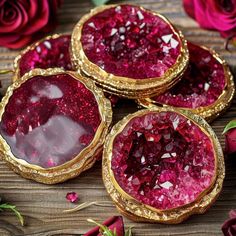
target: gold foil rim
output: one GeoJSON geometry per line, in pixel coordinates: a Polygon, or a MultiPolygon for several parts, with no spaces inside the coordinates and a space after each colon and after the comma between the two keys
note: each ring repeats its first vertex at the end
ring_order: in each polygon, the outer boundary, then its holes
{"type": "Polygon", "coordinates": [[[169,107],[165,108],[153,107],[152,108],[141,110],[124,118],[113,127],[110,133],[107,137],[104,145],[103,156],[103,180],[107,191],[119,210],[134,221],[169,223],[174,224],[179,223],[194,214],[202,214],[211,206],[218,196],[222,188],[225,172],[224,159],[222,149],[217,136],[209,125],[203,118],[188,111],[169,107]],[[112,177],[111,162],[113,142],[114,139],[120,130],[125,127],[128,122],[135,117],[151,112],[159,112],[162,111],[171,111],[176,112],[186,117],[191,120],[203,130],[206,135],[210,138],[214,147],[216,162],[216,170],[215,181],[212,182],[212,186],[202,195],[193,202],[177,208],[168,210],[160,210],[146,205],[138,201],[123,191],[117,182],[112,177]]]}
{"type": "MultiPolygon", "coordinates": [[[[208,122],[210,122],[217,118],[220,115],[229,107],[233,99],[235,92],[235,87],[233,75],[230,70],[230,69],[225,60],[223,60],[220,56],[215,50],[208,48],[204,46],[199,46],[202,48],[210,52],[215,59],[223,66],[226,84],[224,89],[218,99],[213,103],[211,105],[199,107],[194,109],[190,108],[177,107],[175,108],[184,109],[190,111],[205,118],[208,122]]],[[[146,108],[147,108],[154,106],[173,107],[175,107],[170,105],[164,104],[160,104],[156,102],[151,98],[146,98],[142,99],[137,99],[138,104],[146,108]]]]}
{"type": "Polygon", "coordinates": [[[67,162],[62,165],[50,168],[43,168],[39,166],[31,164],[21,159],[15,157],[11,151],[10,147],[0,134],[0,152],[2,157],[13,170],[21,175],[26,178],[32,179],[36,181],[48,184],[52,184],[65,181],[66,180],[75,177],[85,170],[89,168],[93,165],[96,160],[97,156],[101,153],[103,143],[104,143],[106,135],[108,132],[112,119],[112,111],[110,101],[107,99],[105,97],[102,90],[95,85],[92,81],[87,78],[83,77],[75,72],[69,71],[65,71],[59,68],[51,68],[46,70],[40,69],[34,69],[27,73],[12,84],[8,89],[0,105],[0,120],[1,120],[7,104],[15,89],[19,87],[23,83],[29,79],[36,76],[46,76],[62,74],[67,74],[78,80],[85,85],[85,87],[93,93],[97,102],[101,119],[101,122],[95,134],[94,138],[88,146],[84,149],[75,157],[71,160],[67,162]]]}
{"type": "Polygon", "coordinates": [[[176,80],[182,72],[182,71],[186,69],[189,59],[189,54],[187,46],[187,41],[185,40],[181,31],[176,30],[174,26],[163,16],[157,13],[143,8],[144,7],[136,6],[143,10],[151,13],[159,17],[168,24],[171,28],[173,32],[178,38],[181,45],[181,49],[180,54],[177,59],[175,64],[167,70],[163,76],[155,78],[141,79],[135,79],[126,77],[118,76],[108,73],[95,64],[90,61],[85,54],[82,46],[81,39],[83,24],[89,19],[93,16],[107,9],[122,5],[124,4],[114,4],[112,5],[100,6],[93,9],[88,13],[81,18],[74,28],[71,39],[71,54],[72,62],[77,70],[83,71],[84,73],[109,92],[117,95],[126,97],[131,98],[140,98],[150,96],[159,93],[167,88],[169,84],[176,80]]]}

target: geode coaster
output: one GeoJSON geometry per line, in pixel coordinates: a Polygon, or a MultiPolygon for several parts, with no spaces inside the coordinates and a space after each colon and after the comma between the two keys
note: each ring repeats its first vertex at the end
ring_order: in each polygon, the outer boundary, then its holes
{"type": "Polygon", "coordinates": [[[72,65],[70,57],[69,49],[70,45],[71,37],[70,35],[62,35],[54,34],[56,35],[49,36],[31,45],[24,50],[23,50],[21,54],[15,58],[14,64],[15,76],[13,77],[13,81],[22,76],[26,73],[33,69],[38,68],[45,69],[57,67],[67,70],[72,70],[72,65]]]}
{"type": "Polygon", "coordinates": [[[105,137],[112,119],[112,113],[110,103],[104,96],[102,90],[96,87],[92,81],[74,72],[66,72],[58,68],[45,70],[35,69],[26,74],[19,80],[9,87],[5,96],[2,101],[0,112],[0,152],[2,157],[13,170],[26,178],[33,179],[39,182],[50,184],[61,182],[79,175],[83,171],[91,167],[101,153],[105,137]]]}
{"type": "MultiPolygon", "coordinates": [[[[43,39],[35,43],[23,50],[21,54],[15,58],[14,63],[14,68],[15,74],[13,77],[13,81],[15,81],[28,72],[33,69],[38,68],[44,69],[53,68],[61,68],[67,70],[74,70],[72,65],[69,51],[71,39],[71,35],[62,35],[54,34],[43,39]]],[[[117,96],[110,94],[104,94],[111,102],[114,107],[119,99],[117,96]]]]}
{"type": "Polygon", "coordinates": [[[140,100],[139,103],[145,107],[149,107],[153,105],[160,105],[177,107],[187,109],[203,117],[208,121],[211,121],[228,108],[233,98],[235,90],[234,85],[233,77],[225,61],[221,59],[216,52],[205,47],[201,47],[192,43],[188,42],[188,46],[190,57],[189,65],[181,80],[172,88],[161,95],[140,100]]]}
{"type": "Polygon", "coordinates": [[[169,108],[151,108],[147,110],[142,110],[128,116],[114,126],[111,132],[107,137],[105,143],[103,157],[103,180],[108,193],[120,211],[125,215],[135,221],[145,221],[165,223],[178,223],[184,220],[193,214],[197,214],[204,213],[216,199],[221,190],[225,172],[224,162],[222,150],[219,142],[214,132],[204,119],[198,116],[186,111],[169,108]]]}
{"type": "Polygon", "coordinates": [[[107,92],[130,98],[141,98],[158,94],[166,90],[175,84],[187,66],[188,60],[188,51],[186,41],[183,37],[181,32],[177,31],[166,18],[161,15],[138,6],[128,5],[110,5],[96,8],[82,18],[75,27],[72,34],[71,49],[72,62],[78,70],[82,70],[86,74],[90,76],[97,83],[104,88],[107,92]]]}

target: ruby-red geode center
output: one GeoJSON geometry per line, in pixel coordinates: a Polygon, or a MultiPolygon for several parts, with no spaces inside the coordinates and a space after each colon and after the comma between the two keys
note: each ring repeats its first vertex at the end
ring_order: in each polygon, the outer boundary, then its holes
{"type": "Polygon", "coordinates": [[[201,193],[210,187],[214,180],[216,163],[213,145],[208,136],[193,122],[178,113],[172,112],[151,112],[149,113],[132,119],[115,138],[113,144],[111,167],[117,182],[124,191],[142,203],[149,205],[158,209],[165,210],[180,207],[190,203],[197,199],[201,193]]]}
{"type": "Polygon", "coordinates": [[[94,137],[101,120],[98,105],[93,93],[85,87],[85,85],[68,74],[59,74],[61,75],[41,76],[36,76],[23,83],[19,88],[15,89],[5,108],[0,125],[0,130],[1,134],[10,147],[12,152],[16,158],[22,159],[31,164],[34,164],[46,168],[58,166],[63,164],[71,160],[90,144],[94,137]]]}
{"type": "Polygon", "coordinates": [[[84,23],[82,30],[81,42],[85,53],[89,60],[107,72],[119,76],[127,77],[135,79],[141,79],[159,77],[163,75],[166,71],[176,63],[176,60],[180,53],[181,45],[179,38],[168,23],[158,16],[137,6],[127,5],[120,5],[122,6],[112,7],[94,15],[84,23]]]}
{"type": "Polygon", "coordinates": [[[168,91],[158,96],[153,98],[156,102],[173,106],[178,107],[191,108],[195,109],[195,108],[207,106],[213,104],[219,97],[222,93],[226,85],[226,80],[223,66],[210,52],[210,51],[189,42],[188,43],[188,47],[190,55],[190,60],[189,65],[180,82],[178,83],[168,91]]]}
{"type": "Polygon", "coordinates": [[[19,62],[19,70],[20,76],[22,76],[27,72],[35,68],[39,68],[44,69],[57,67],[62,68],[66,70],[72,70],[72,66],[69,51],[69,49],[71,37],[70,35],[61,35],[61,36],[54,38],[44,40],[31,50],[29,50],[25,53],[22,56],[19,62]]]}

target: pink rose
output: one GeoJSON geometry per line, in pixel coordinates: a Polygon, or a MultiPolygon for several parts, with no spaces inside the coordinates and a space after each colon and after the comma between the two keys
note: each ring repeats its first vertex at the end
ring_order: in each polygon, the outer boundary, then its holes
{"type": "Polygon", "coordinates": [[[210,29],[219,31],[223,37],[227,37],[232,38],[236,33],[236,0],[183,0],[183,4],[185,9],[189,16],[196,20],[202,28],[210,29]]]}
{"type": "Polygon", "coordinates": [[[222,231],[224,235],[225,236],[235,236],[236,234],[236,210],[231,210],[229,213],[230,219],[229,219],[226,221],[224,223],[222,227],[222,231]]]}
{"type": "Polygon", "coordinates": [[[227,154],[229,154],[236,153],[236,120],[232,120],[234,121],[229,122],[225,128],[223,133],[225,134],[225,150],[227,154]]]}
{"type": "Polygon", "coordinates": [[[20,48],[38,39],[53,29],[56,25],[56,14],[57,10],[61,3],[61,0],[4,0],[0,0],[0,46],[8,47],[13,49],[20,48]]]}

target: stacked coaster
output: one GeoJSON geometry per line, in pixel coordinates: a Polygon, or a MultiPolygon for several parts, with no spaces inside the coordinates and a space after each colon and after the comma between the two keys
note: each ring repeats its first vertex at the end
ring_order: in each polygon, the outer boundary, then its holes
{"type": "Polygon", "coordinates": [[[188,68],[183,75],[180,82],[179,82],[169,90],[158,96],[155,96],[150,98],[140,99],[139,103],[145,107],[156,106],[169,106],[183,108],[201,116],[209,122],[213,120],[229,107],[234,95],[234,90],[235,92],[233,77],[226,62],[220,58],[220,57],[214,50],[188,42],[188,46],[190,57],[188,68]]]}
{"type": "Polygon", "coordinates": [[[112,119],[112,113],[110,103],[104,96],[103,92],[90,80],[81,76],[75,72],[67,72],[58,68],[52,68],[47,70],[37,69],[31,70],[9,87],[5,96],[2,101],[0,112],[0,140],[1,146],[0,150],[3,157],[14,171],[27,178],[33,179],[39,182],[50,184],[61,182],[76,176],[93,165],[101,152],[108,129],[112,119]]]}
{"type": "Polygon", "coordinates": [[[162,93],[174,85],[180,78],[187,66],[189,57],[186,41],[181,34],[166,18],[161,15],[138,6],[126,5],[117,6],[111,5],[96,8],[82,18],[75,27],[72,34],[71,51],[72,61],[77,69],[89,76],[107,92],[121,96],[134,99],[146,97],[162,93]]]}
{"type": "Polygon", "coordinates": [[[194,213],[203,213],[216,199],[221,189],[225,171],[222,150],[216,135],[203,118],[211,121],[229,106],[235,90],[232,75],[226,63],[213,51],[186,41],[181,33],[164,16],[138,6],[128,5],[111,5],[96,8],[82,18],[74,28],[72,35],[52,35],[26,48],[15,60],[13,82],[2,101],[0,108],[0,152],[7,164],[16,172],[23,176],[43,183],[52,184],[65,181],[78,175],[92,166],[101,154],[103,148],[103,178],[106,189],[119,210],[133,220],[167,223],[179,223],[194,213]],[[112,101],[117,101],[117,96],[135,99],[147,109],[127,116],[115,126],[108,136],[112,118],[111,105],[107,97],[112,101]]]}

